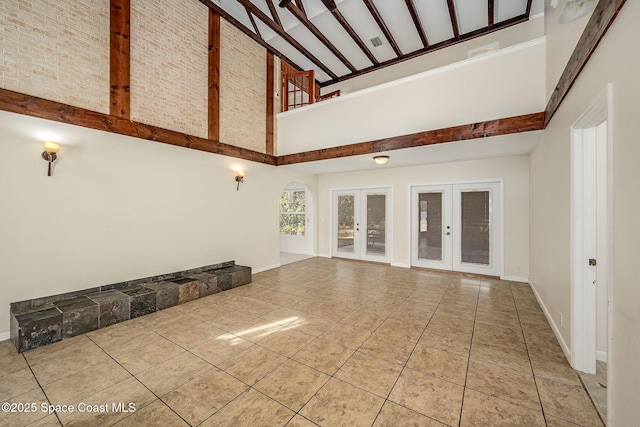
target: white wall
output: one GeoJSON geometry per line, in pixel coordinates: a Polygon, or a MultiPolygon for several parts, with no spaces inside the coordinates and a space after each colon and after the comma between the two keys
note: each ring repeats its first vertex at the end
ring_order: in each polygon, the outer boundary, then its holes
{"type": "Polygon", "coordinates": [[[0,272],[0,334],[9,331],[9,303],[18,301],[191,268],[229,260],[258,269],[279,264],[278,203],[281,191],[291,181],[306,182],[315,192],[317,177],[223,156],[8,113],[0,112],[0,272]],[[52,177],[47,177],[46,162],[41,159],[42,141],[51,138],[62,144],[52,177]],[[235,167],[242,167],[246,172],[245,181],[236,192],[235,167]]]}
{"type": "Polygon", "coordinates": [[[463,61],[458,63],[301,108],[278,114],[278,155],[349,144],[475,122],[543,111],[545,106],[544,91],[544,75],[545,53],[544,39],[538,39],[503,50],[496,53],[463,61]]]}
{"type": "Polygon", "coordinates": [[[318,206],[319,227],[318,234],[318,254],[327,256],[331,254],[330,241],[330,198],[332,189],[370,187],[392,187],[393,217],[392,265],[410,266],[410,186],[415,185],[503,179],[504,183],[504,269],[506,277],[526,280],[529,276],[529,175],[528,156],[516,156],[481,160],[457,162],[398,168],[390,168],[359,172],[324,175],[319,175],[318,206]]]}
{"type": "MultiPolygon", "coordinates": [[[[613,279],[613,354],[609,354],[609,367],[613,372],[613,382],[609,384],[613,399],[609,410],[613,415],[613,425],[636,425],[640,417],[640,407],[637,403],[640,395],[640,294],[638,262],[640,231],[638,216],[640,201],[638,194],[640,146],[637,142],[637,118],[640,113],[640,49],[624,48],[640,37],[640,2],[627,1],[544,133],[544,138],[532,152],[530,169],[531,195],[531,247],[531,276],[544,303],[559,327],[558,313],[565,313],[564,319],[570,319],[569,243],[570,197],[570,140],[569,127],[609,82],[613,83],[613,128],[613,279]]],[[[559,328],[563,339],[571,347],[569,322],[565,321],[564,326],[559,328]]],[[[549,45],[556,38],[549,34],[549,45]]]]}
{"type": "Polygon", "coordinates": [[[498,41],[502,49],[544,36],[544,22],[543,15],[539,15],[526,22],[479,37],[408,60],[356,77],[322,88],[323,94],[339,89],[346,93],[352,93],[363,89],[381,84],[463,60],[468,58],[468,51],[494,43],[498,41]]]}
{"type": "Polygon", "coordinates": [[[546,60],[546,99],[550,97],[558,82],[574,49],[586,26],[591,16],[592,12],[575,21],[563,24],[560,24],[558,20],[564,9],[565,2],[561,1],[557,8],[553,8],[548,5],[549,2],[545,2],[545,34],[547,39],[546,60]]]}

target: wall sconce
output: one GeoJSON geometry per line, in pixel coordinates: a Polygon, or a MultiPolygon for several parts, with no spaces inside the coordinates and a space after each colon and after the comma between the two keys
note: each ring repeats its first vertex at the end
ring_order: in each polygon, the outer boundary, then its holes
{"type": "Polygon", "coordinates": [[[376,156],[373,158],[377,165],[383,165],[387,163],[389,159],[389,156],[376,156]]]}
{"type": "Polygon", "coordinates": [[[244,182],[244,178],[245,174],[244,171],[241,170],[236,172],[235,180],[237,183],[237,191],[239,191],[239,185],[244,182]]]}
{"type": "Polygon", "coordinates": [[[44,147],[44,150],[41,155],[44,160],[48,162],[48,176],[52,176],[52,164],[57,158],[57,152],[59,151],[60,145],[59,143],[51,141],[47,141],[43,143],[44,147]]]}

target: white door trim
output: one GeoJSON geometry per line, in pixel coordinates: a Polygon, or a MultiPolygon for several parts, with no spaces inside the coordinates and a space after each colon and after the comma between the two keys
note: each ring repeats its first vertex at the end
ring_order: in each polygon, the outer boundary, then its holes
{"type": "MultiPolygon", "coordinates": [[[[409,184],[409,218],[408,225],[410,237],[409,245],[411,265],[420,266],[428,268],[440,268],[435,265],[427,265],[417,259],[417,245],[415,232],[417,228],[417,220],[415,216],[417,209],[416,196],[421,189],[438,191],[446,187],[450,188],[451,195],[449,201],[453,207],[453,195],[457,189],[463,188],[476,189],[488,187],[492,191],[491,210],[492,208],[491,223],[498,226],[492,227],[491,267],[473,267],[455,262],[455,257],[449,260],[449,264],[443,268],[455,271],[492,275],[504,277],[504,191],[503,178],[495,179],[464,181],[424,184],[409,184]]],[[[454,225],[454,232],[459,233],[461,226],[458,222],[454,225]]],[[[453,212],[450,213],[454,221],[458,221],[453,212]]],[[[448,249],[452,250],[454,245],[449,243],[448,249]]],[[[443,254],[443,267],[445,257],[443,254]]]]}
{"type": "Polygon", "coordinates": [[[331,189],[330,198],[331,213],[330,222],[330,239],[331,257],[335,257],[385,263],[391,263],[392,258],[393,236],[393,188],[389,186],[379,186],[377,187],[341,188],[331,189]],[[386,196],[385,209],[386,222],[385,233],[385,256],[367,254],[366,247],[367,249],[366,197],[371,194],[383,194],[386,196]],[[354,197],[354,223],[359,223],[353,228],[360,229],[357,235],[354,235],[354,249],[353,253],[345,252],[338,252],[337,247],[336,229],[337,225],[337,211],[338,207],[336,203],[338,195],[352,194],[354,197]]]}
{"type": "MultiPolygon", "coordinates": [[[[609,362],[607,368],[608,373],[607,404],[611,409],[613,400],[613,369],[614,352],[613,343],[613,319],[611,305],[613,298],[613,130],[613,86],[610,82],[595,98],[591,104],[571,127],[571,229],[570,234],[571,254],[570,258],[571,286],[571,364],[574,369],[595,374],[596,348],[596,300],[595,287],[586,282],[589,271],[586,262],[587,258],[595,257],[594,245],[595,237],[587,233],[595,208],[594,186],[593,179],[595,175],[595,146],[596,134],[595,127],[607,120],[607,126],[607,263],[601,266],[607,269],[608,283],[608,339],[607,350],[609,362]]],[[[608,425],[615,425],[613,411],[608,410],[608,425]]]]}

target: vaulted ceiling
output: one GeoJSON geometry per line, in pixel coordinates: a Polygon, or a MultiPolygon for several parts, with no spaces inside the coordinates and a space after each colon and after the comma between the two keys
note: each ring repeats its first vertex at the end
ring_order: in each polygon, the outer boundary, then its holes
{"type": "Polygon", "coordinates": [[[324,86],[475,37],[528,20],[532,12],[532,0],[245,0],[199,0],[204,4],[218,12],[225,18],[260,43],[302,70],[314,69],[316,80],[324,86]]]}

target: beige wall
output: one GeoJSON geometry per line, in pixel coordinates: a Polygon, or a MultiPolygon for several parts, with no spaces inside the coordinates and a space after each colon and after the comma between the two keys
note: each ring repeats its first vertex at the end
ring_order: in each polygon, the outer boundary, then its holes
{"type": "Polygon", "coordinates": [[[208,133],[208,8],[197,1],[188,1],[180,2],[180,6],[173,0],[131,0],[131,116],[132,120],[206,138],[208,133]]]}
{"type": "Polygon", "coordinates": [[[371,187],[392,187],[393,209],[393,228],[392,263],[401,266],[410,266],[410,186],[415,185],[495,180],[504,179],[504,273],[506,277],[526,280],[529,276],[529,162],[528,155],[481,160],[434,164],[410,167],[382,169],[363,172],[319,175],[318,205],[318,254],[326,256],[331,254],[330,241],[330,198],[332,189],[371,187]]]}
{"type": "Polygon", "coordinates": [[[9,330],[9,302],[50,295],[231,260],[259,269],[279,264],[278,202],[282,190],[292,181],[304,182],[316,193],[317,177],[241,160],[4,112],[0,112],[0,196],[0,272],[0,336],[9,330]],[[62,144],[52,177],[47,177],[47,164],[41,159],[42,141],[49,138],[56,139],[62,144]],[[237,192],[234,171],[239,166],[246,171],[245,181],[237,192]]]}
{"type": "MultiPolygon", "coordinates": [[[[637,222],[640,209],[637,186],[640,179],[638,164],[640,157],[640,146],[637,142],[637,117],[640,112],[640,82],[637,77],[640,66],[640,49],[620,49],[640,37],[640,3],[628,1],[605,36],[545,132],[543,140],[531,154],[531,233],[531,277],[542,300],[558,326],[557,316],[561,312],[565,314],[564,319],[570,320],[569,246],[570,242],[570,176],[569,127],[584,112],[607,83],[613,83],[613,209],[613,299],[610,303],[613,313],[613,352],[609,356],[609,367],[613,372],[613,382],[609,384],[613,397],[611,409],[615,426],[635,425],[640,418],[640,407],[637,402],[640,391],[640,291],[637,261],[640,232],[637,222]]],[[[570,348],[569,321],[560,330],[562,337],[570,348]]],[[[549,41],[556,38],[550,33],[549,41]]]]}
{"type": "Polygon", "coordinates": [[[278,155],[349,144],[465,124],[543,111],[545,104],[544,94],[545,86],[544,76],[545,50],[544,38],[540,38],[487,55],[411,76],[403,79],[279,114],[277,119],[280,129],[278,133],[278,155]]]}
{"type": "Polygon", "coordinates": [[[265,153],[266,135],[266,50],[261,46],[222,18],[221,25],[220,102],[221,106],[220,118],[221,122],[220,135],[220,140],[225,143],[265,153]]]}
{"type": "Polygon", "coordinates": [[[322,93],[327,93],[339,89],[347,93],[355,92],[370,87],[422,72],[467,59],[469,50],[499,42],[501,48],[513,46],[540,37],[544,36],[544,20],[542,16],[537,16],[526,22],[480,37],[409,60],[357,77],[322,88],[322,93]]]}
{"type": "Polygon", "coordinates": [[[109,113],[109,2],[104,0],[87,0],[82,2],[71,0],[13,0],[0,2],[0,87],[7,89],[104,113],[109,113]]]}
{"type": "Polygon", "coordinates": [[[547,83],[546,98],[550,97],[558,82],[573,51],[589,20],[591,13],[575,21],[563,24],[560,24],[558,20],[564,9],[563,2],[559,2],[559,6],[555,8],[550,7],[547,1],[545,4],[545,32],[547,39],[546,62],[546,79],[547,83]]]}

